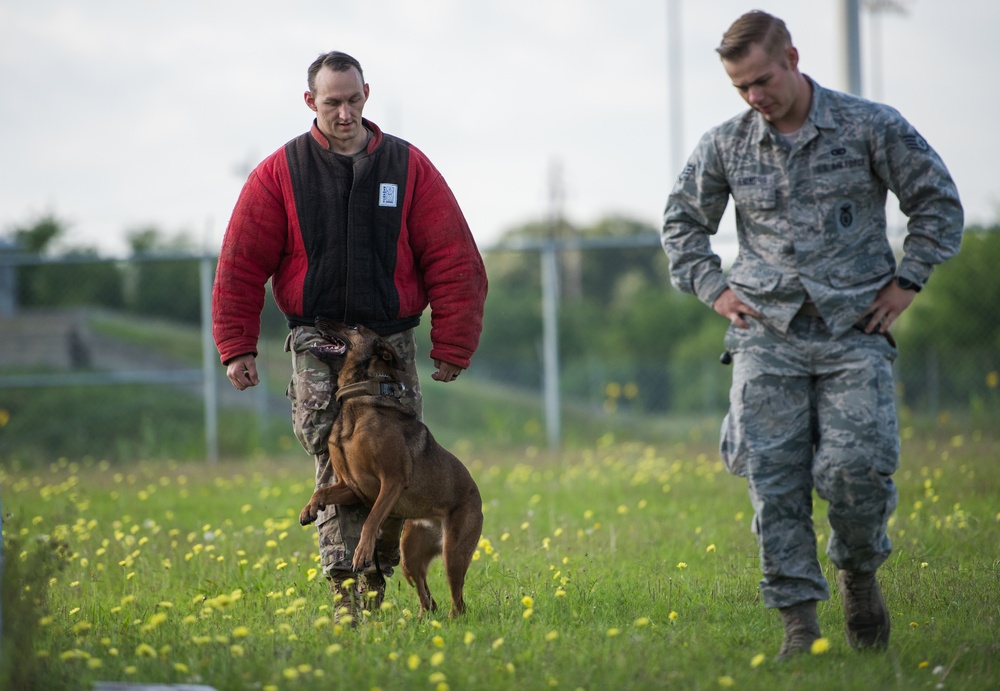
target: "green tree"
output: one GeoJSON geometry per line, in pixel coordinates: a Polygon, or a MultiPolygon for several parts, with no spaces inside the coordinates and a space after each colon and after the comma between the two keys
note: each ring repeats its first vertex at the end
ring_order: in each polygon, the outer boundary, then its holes
{"type": "MultiPolygon", "coordinates": [[[[646,411],[663,411],[681,402],[702,401],[715,396],[716,384],[706,393],[706,377],[696,374],[709,366],[714,377],[726,323],[694,298],[680,293],[670,286],[667,260],[658,245],[635,241],[657,236],[655,227],[617,215],[580,229],[562,223],[560,236],[582,239],[621,240],[625,247],[590,247],[562,252],[560,265],[563,290],[559,306],[560,380],[564,391],[571,399],[593,405],[603,404],[607,385],[632,383],[630,405],[646,411]],[[679,347],[696,336],[703,341],[716,340],[708,346],[685,350],[679,347]],[[574,280],[579,280],[578,290],[565,289],[574,280]]],[[[493,251],[485,256],[490,285],[482,338],[476,357],[476,372],[509,382],[538,387],[541,378],[542,306],[540,260],[537,251],[493,251]]],[[[542,240],[553,234],[550,224],[532,223],[513,229],[504,236],[504,241],[542,240]]]]}
{"type": "Polygon", "coordinates": [[[936,269],[927,285],[903,315],[895,331],[901,354],[897,366],[905,401],[912,405],[918,404],[931,410],[958,405],[964,406],[996,393],[990,391],[991,374],[1000,370],[1000,325],[996,318],[1000,295],[1000,226],[985,227],[973,226],[965,231],[962,248],[958,255],[936,269]]]}
{"type": "Polygon", "coordinates": [[[193,257],[192,243],[183,235],[171,239],[165,238],[157,228],[149,226],[130,231],[127,236],[135,260],[130,267],[126,308],[139,314],[195,324],[199,323],[201,314],[200,299],[200,270],[197,258],[193,257]]]}
{"type": "Polygon", "coordinates": [[[67,225],[51,213],[25,225],[14,228],[13,237],[21,253],[47,259],[52,262],[21,266],[18,271],[17,282],[18,304],[24,308],[58,308],[84,306],[100,306],[118,309],[123,303],[122,275],[118,267],[112,264],[97,262],[98,254],[95,249],[84,247],[67,249],[60,254],[55,253],[53,245],[65,236],[67,225]]]}

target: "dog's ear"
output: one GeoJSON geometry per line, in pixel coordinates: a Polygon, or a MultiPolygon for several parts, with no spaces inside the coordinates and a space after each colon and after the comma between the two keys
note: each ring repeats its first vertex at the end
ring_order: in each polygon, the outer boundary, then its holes
{"type": "Polygon", "coordinates": [[[401,359],[392,345],[384,341],[380,340],[376,346],[376,355],[390,367],[399,371],[406,371],[401,359]]]}

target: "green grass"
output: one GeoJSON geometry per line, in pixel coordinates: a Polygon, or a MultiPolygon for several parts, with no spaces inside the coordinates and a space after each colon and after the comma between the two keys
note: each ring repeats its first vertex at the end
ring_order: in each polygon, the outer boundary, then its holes
{"type": "MultiPolygon", "coordinates": [[[[918,435],[906,428],[902,469],[897,475],[901,502],[891,528],[896,549],[881,574],[894,625],[890,650],[883,655],[857,654],[845,645],[837,595],[818,609],[830,651],[781,664],[773,660],[782,636],[777,615],[760,604],[756,550],[744,481],[726,475],[711,445],[698,441],[654,446],[605,440],[555,458],[532,450],[497,452],[467,441],[461,452],[482,490],[485,506],[483,539],[467,580],[468,615],[455,621],[446,618],[447,589],[437,560],[430,587],[445,611],[421,619],[415,593],[398,575],[390,580],[386,610],[367,617],[356,629],[332,624],[332,598],[316,567],[315,529],[298,527],[295,517],[311,492],[312,468],[306,458],[215,465],[143,461],[124,464],[58,461],[33,469],[0,469],[5,538],[3,669],[8,685],[15,668],[21,676],[11,688],[76,689],[104,680],[150,683],[203,683],[222,689],[314,689],[682,688],[686,689],[917,688],[994,689],[1000,660],[1000,604],[997,599],[1000,477],[993,438],[974,432],[918,435]],[[71,554],[59,568],[20,570],[42,551],[66,543],[71,554]]],[[[817,531],[824,539],[829,532],[818,504],[817,531]]]]}

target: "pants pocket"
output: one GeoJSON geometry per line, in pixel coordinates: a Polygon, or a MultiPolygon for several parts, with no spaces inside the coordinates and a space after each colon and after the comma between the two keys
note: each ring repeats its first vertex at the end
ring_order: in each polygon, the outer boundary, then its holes
{"type": "Polygon", "coordinates": [[[722,422],[720,436],[720,456],[728,472],[736,476],[747,477],[747,457],[744,436],[736,421],[739,419],[739,415],[734,413],[732,402],[730,409],[724,417],[722,422]]]}
{"type": "Polygon", "coordinates": [[[333,398],[333,375],[329,366],[316,358],[309,351],[310,347],[324,342],[312,328],[296,327],[290,335],[289,345],[292,356],[293,373],[285,393],[291,403],[293,431],[300,444],[310,455],[325,453],[331,429],[337,412],[337,406],[333,398]]]}

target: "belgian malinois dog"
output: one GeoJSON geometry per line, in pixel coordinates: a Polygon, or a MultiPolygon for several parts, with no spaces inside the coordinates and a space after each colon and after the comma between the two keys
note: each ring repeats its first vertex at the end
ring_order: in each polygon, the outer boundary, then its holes
{"type": "Polygon", "coordinates": [[[361,571],[374,559],[376,539],[384,521],[390,516],[405,519],[400,544],[402,574],[416,588],[422,612],[435,610],[437,606],[429,591],[426,579],[429,562],[441,553],[452,597],[451,617],[465,612],[463,593],[465,577],[480,537],[483,522],[482,501],[478,487],[462,462],[436,442],[430,431],[399,398],[403,365],[392,345],[364,326],[353,327],[318,318],[315,326],[330,344],[311,348],[312,354],[338,372],[336,397],[341,407],[329,438],[330,459],[337,481],[333,485],[316,490],[299,515],[302,526],[317,520],[317,512],[330,505],[363,504],[371,507],[353,557],[353,569],[361,571]]]}

